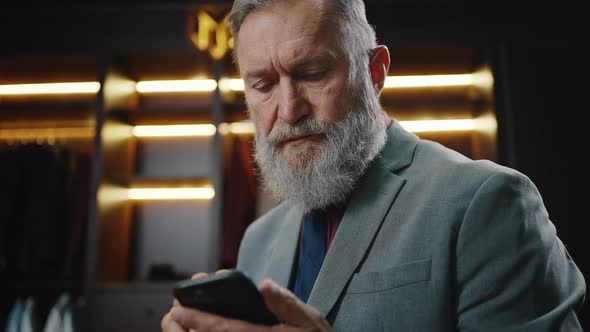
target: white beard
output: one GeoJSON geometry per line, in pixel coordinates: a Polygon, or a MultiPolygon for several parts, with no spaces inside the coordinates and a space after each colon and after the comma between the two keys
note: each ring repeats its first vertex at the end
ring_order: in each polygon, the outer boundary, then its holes
{"type": "Polygon", "coordinates": [[[279,199],[308,211],[319,209],[323,210],[332,205],[344,203],[348,198],[370,163],[379,154],[385,143],[387,134],[379,103],[370,84],[360,84],[362,85],[350,99],[343,102],[342,106],[345,110],[346,118],[335,124],[326,123],[312,117],[307,117],[292,125],[277,120],[271,132],[266,137],[257,130],[254,156],[261,173],[264,185],[279,199]],[[291,160],[302,161],[290,163],[285,157],[280,143],[289,138],[299,137],[303,135],[320,135],[324,138],[313,148],[306,144],[292,148],[294,156],[291,160]]]}

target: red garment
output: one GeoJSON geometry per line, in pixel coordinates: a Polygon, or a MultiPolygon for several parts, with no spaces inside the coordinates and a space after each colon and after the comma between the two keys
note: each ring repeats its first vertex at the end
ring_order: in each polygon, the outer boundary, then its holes
{"type": "MultiPolygon", "coordinates": [[[[345,206],[339,207],[329,209],[326,213],[325,218],[326,218],[325,222],[327,223],[326,240],[326,253],[327,253],[334,238],[343,216],[345,210],[345,206]]],[[[303,238],[303,230],[304,226],[302,222],[301,226],[299,240],[299,250],[301,250],[302,245],[301,245],[303,238]]]]}
{"type": "Polygon", "coordinates": [[[245,231],[249,224],[254,221],[255,216],[256,198],[256,177],[254,171],[254,166],[251,157],[251,149],[250,142],[240,137],[234,137],[233,148],[232,153],[225,177],[224,200],[222,236],[222,242],[221,265],[225,268],[231,268],[235,267],[237,261],[239,246],[245,231]]]}
{"type": "Polygon", "coordinates": [[[326,249],[326,253],[329,249],[331,244],[334,238],[343,216],[345,208],[338,208],[333,211],[329,211],[326,217],[327,219],[327,225],[326,244],[327,242],[326,249]]]}
{"type": "Polygon", "coordinates": [[[393,122],[393,121],[385,111],[382,111],[383,117],[384,115],[384,120],[387,128],[389,128],[393,122]]]}

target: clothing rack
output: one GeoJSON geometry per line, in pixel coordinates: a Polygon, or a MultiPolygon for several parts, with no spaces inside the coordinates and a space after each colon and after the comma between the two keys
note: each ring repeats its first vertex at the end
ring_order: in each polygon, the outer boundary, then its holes
{"type": "Polygon", "coordinates": [[[0,166],[0,178],[3,185],[0,189],[0,294],[0,326],[4,326],[4,322],[17,299],[34,298],[41,316],[47,314],[51,305],[61,293],[66,292],[75,296],[83,295],[84,248],[88,209],[89,177],[92,156],[90,150],[79,150],[69,146],[53,145],[36,142],[32,143],[23,141],[12,145],[0,145],[0,158],[3,162],[0,166]]]}
{"type": "Polygon", "coordinates": [[[0,319],[0,323],[6,332],[34,331],[53,332],[71,332],[79,330],[78,318],[83,307],[83,302],[78,295],[73,295],[68,291],[58,291],[50,294],[34,295],[20,295],[12,299],[8,314],[0,319]]]}

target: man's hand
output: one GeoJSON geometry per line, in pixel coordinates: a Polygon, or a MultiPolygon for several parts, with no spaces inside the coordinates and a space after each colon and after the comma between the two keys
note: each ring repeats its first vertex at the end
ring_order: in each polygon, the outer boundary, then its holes
{"type": "MultiPolygon", "coordinates": [[[[239,332],[244,331],[311,331],[315,332],[326,331],[331,331],[331,327],[316,309],[302,302],[288,290],[278,285],[269,279],[265,279],[261,284],[260,289],[268,309],[284,324],[272,326],[259,326],[247,322],[226,318],[198,310],[183,307],[177,302],[168,314],[162,319],[162,328],[163,332],[210,331],[239,332]]],[[[202,277],[206,274],[198,274],[193,277],[202,277]]]]}

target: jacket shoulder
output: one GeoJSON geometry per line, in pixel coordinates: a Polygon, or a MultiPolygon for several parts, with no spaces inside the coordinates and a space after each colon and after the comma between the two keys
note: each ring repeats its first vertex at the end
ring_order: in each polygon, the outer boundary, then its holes
{"type": "Polygon", "coordinates": [[[519,182],[530,182],[529,178],[516,170],[501,165],[489,160],[473,160],[465,156],[454,150],[445,147],[438,143],[421,139],[417,146],[412,165],[415,165],[414,169],[409,171],[420,172],[428,172],[430,179],[437,179],[452,181],[458,184],[472,184],[468,187],[478,187],[491,177],[495,176],[507,179],[511,178],[519,182]]]}
{"type": "Polygon", "coordinates": [[[290,208],[286,203],[281,203],[272,209],[249,225],[245,232],[240,245],[237,266],[238,269],[248,269],[247,267],[255,265],[260,259],[260,257],[269,257],[270,251],[273,247],[273,243],[285,220],[284,216],[286,215],[290,208]]]}

